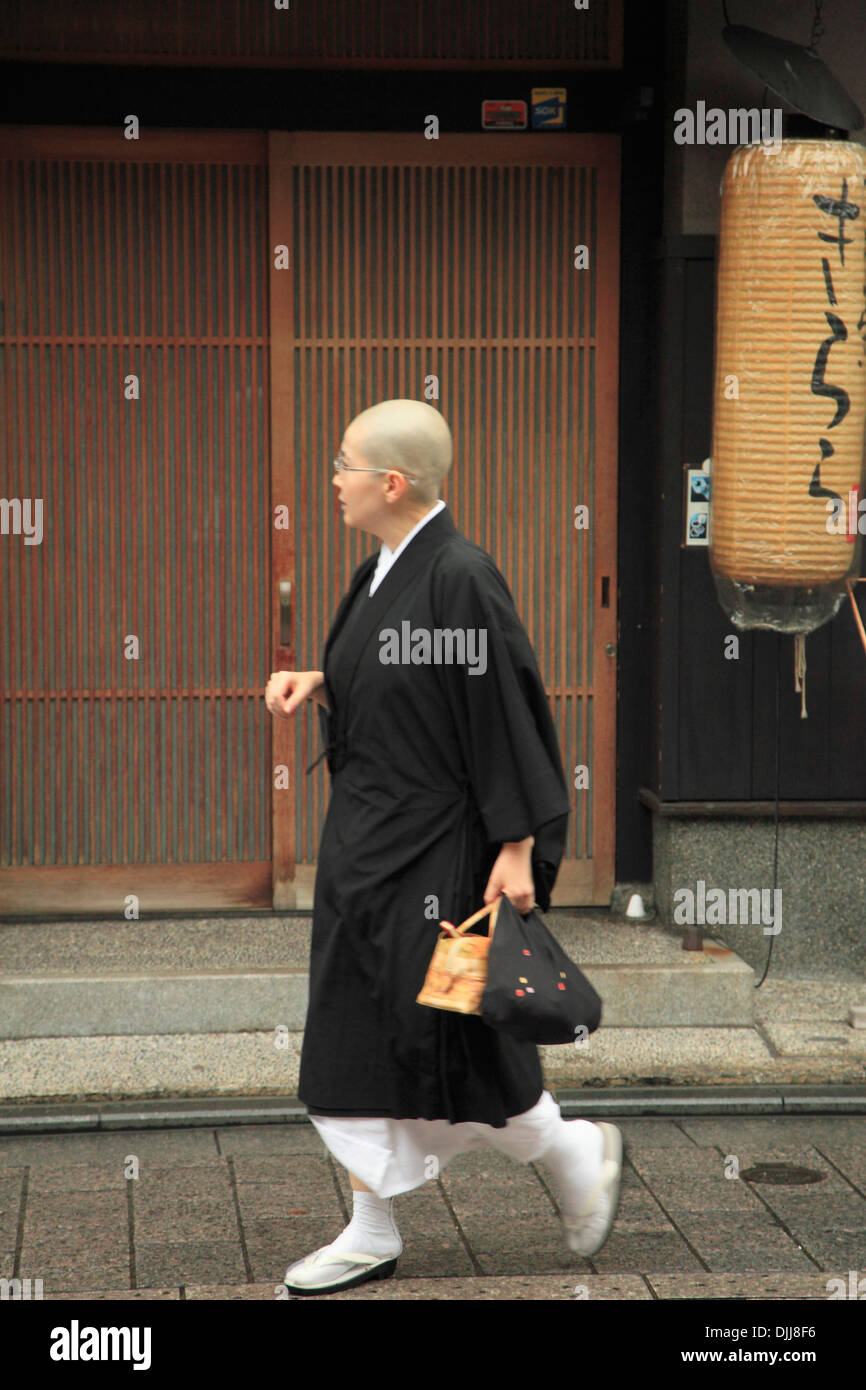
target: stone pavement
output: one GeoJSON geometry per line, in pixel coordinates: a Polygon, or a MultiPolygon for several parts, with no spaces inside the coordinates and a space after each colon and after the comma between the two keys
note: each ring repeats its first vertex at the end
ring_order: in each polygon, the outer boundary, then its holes
{"type": "MultiPolygon", "coordinates": [[[[852,1270],[866,1297],[866,1114],[681,1115],[671,1118],[616,1118],[628,1148],[619,1218],[606,1246],[590,1260],[570,1255],[562,1238],[553,1188],[541,1164],[523,1166],[490,1149],[458,1157],[431,1182],[394,1202],[405,1249],[393,1279],[328,1297],[340,1300],[561,1300],[828,1299],[837,1279],[848,1290],[852,1270]],[[818,1181],[790,1182],[807,1174],[785,1171],[786,1185],[749,1180],[749,1169],[781,1162],[814,1173],[818,1181]]],[[[287,1296],[281,1283],[287,1264],[333,1239],[347,1221],[352,1199],[345,1172],[331,1160],[311,1125],[297,1122],[0,1135],[0,1277],[41,1279],[44,1299],[269,1300],[287,1296]]]]}

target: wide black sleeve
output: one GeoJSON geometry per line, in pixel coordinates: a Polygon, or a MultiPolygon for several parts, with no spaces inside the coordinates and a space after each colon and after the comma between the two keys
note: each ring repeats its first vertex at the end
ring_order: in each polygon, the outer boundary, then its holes
{"type": "Polygon", "coordinates": [[[505,580],[490,558],[479,551],[441,563],[434,578],[434,611],[438,627],[475,631],[476,674],[469,664],[440,665],[437,670],[461,751],[465,770],[490,842],[499,843],[535,836],[532,858],[537,900],[545,910],[564,849],[569,800],[558,741],[538,665],[505,580]]]}

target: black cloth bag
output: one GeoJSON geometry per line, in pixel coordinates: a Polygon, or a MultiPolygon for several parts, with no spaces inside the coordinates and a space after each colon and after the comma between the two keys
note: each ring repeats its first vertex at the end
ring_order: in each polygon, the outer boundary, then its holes
{"type": "Polygon", "coordinates": [[[519,1040],[543,1044],[574,1043],[577,1029],[582,1026],[591,1034],[599,1027],[602,1011],[602,1000],[584,974],[566,955],[535,910],[522,917],[504,893],[500,898],[489,954],[487,983],[481,999],[481,1016],[485,1023],[519,1040]]]}

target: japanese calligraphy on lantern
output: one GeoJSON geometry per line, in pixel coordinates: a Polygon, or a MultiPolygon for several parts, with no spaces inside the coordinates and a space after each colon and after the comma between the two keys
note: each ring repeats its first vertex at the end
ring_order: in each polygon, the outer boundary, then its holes
{"type": "MultiPolygon", "coordinates": [[[[828,498],[827,509],[833,513],[831,520],[840,521],[845,511],[840,494],[821,484],[821,463],[835,455],[835,446],[827,436],[850,415],[850,396],[841,385],[834,385],[827,375],[830,354],[833,345],[848,342],[848,330],[845,322],[838,312],[825,308],[824,313],[831,334],[822,340],[818,348],[812,373],[811,390],[815,395],[829,397],[835,407],[833,415],[818,442],[821,458],[816,465],[809,487],[810,496],[828,498]]],[[[842,178],[840,196],[836,197],[821,193],[812,194],[812,200],[820,214],[832,219],[836,228],[835,233],[819,228],[816,233],[818,240],[835,246],[839,264],[845,266],[845,247],[854,245],[854,237],[846,234],[846,225],[860,217],[860,206],[848,197],[848,181],[842,178]]],[[[820,259],[828,303],[835,309],[840,308],[833,281],[834,266],[829,256],[823,255],[820,259]]],[[[849,488],[849,493],[858,491],[859,469],[849,488]]],[[[854,534],[849,534],[848,539],[854,541],[854,534]]]]}

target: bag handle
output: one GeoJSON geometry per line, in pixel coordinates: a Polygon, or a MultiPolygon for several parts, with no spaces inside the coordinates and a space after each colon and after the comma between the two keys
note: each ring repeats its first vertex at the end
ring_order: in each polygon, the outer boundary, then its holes
{"type": "Polygon", "coordinates": [[[454,929],[456,933],[464,933],[470,927],[487,915],[492,913],[490,925],[490,935],[492,935],[495,925],[499,906],[500,898],[499,897],[491,904],[487,905],[469,917],[459,926],[454,929]]]}

